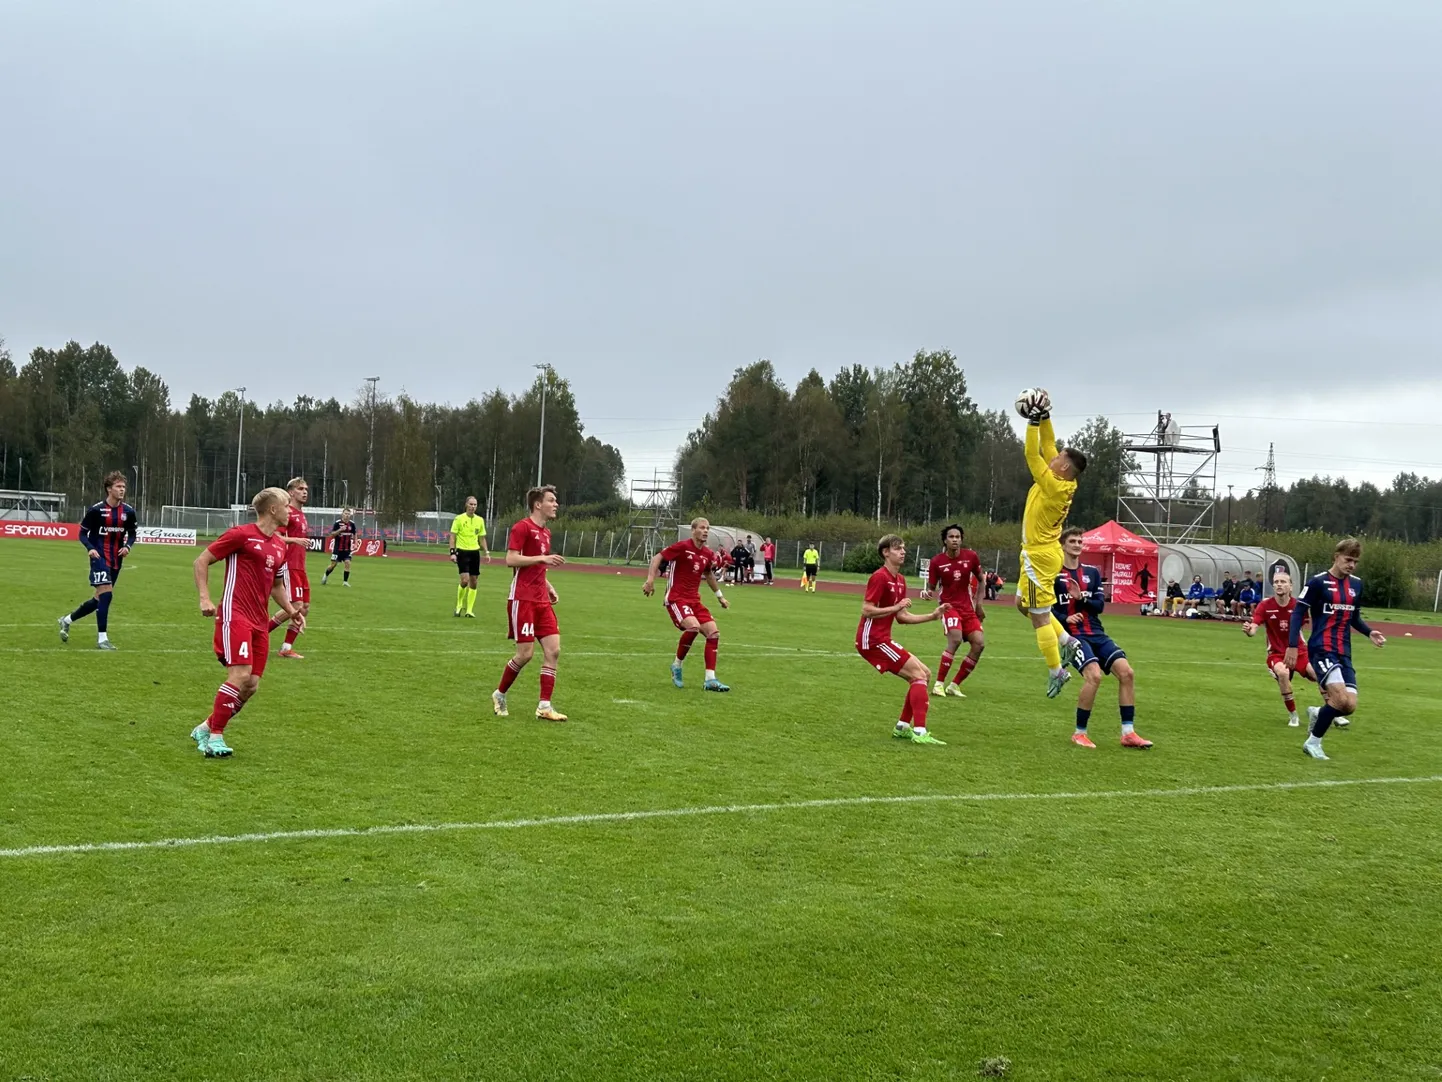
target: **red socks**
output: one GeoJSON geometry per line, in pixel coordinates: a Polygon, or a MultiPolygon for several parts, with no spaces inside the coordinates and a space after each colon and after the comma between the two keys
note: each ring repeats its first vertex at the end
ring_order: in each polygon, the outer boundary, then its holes
{"type": "Polygon", "coordinates": [[[676,656],[677,660],[684,660],[689,652],[689,650],[698,634],[698,631],[683,631],[680,638],[676,656]]]}
{"type": "Polygon", "coordinates": [[[978,661],[969,654],[962,662],[954,679],[954,683],[961,684],[971,673],[976,667],[978,661]]]}
{"type": "Polygon", "coordinates": [[[910,713],[913,726],[919,729],[925,729],[929,701],[928,688],[925,681],[915,681],[910,684],[907,694],[907,705],[905,710],[910,713]]]}
{"type": "Polygon", "coordinates": [[[272,632],[284,624],[288,622],[289,619],[284,612],[278,610],[271,618],[269,622],[269,630],[272,632]]]}
{"type": "Polygon", "coordinates": [[[521,671],[521,666],[518,666],[514,658],[507,662],[497,689],[500,693],[505,694],[510,688],[521,671]]]}
{"type": "Polygon", "coordinates": [[[950,652],[943,652],[938,667],[936,678],[937,682],[944,682],[947,676],[954,659],[954,653],[950,652]]]}
{"type": "Polygon", "coordinates": [[[705,668],[709,671],[714,671],[716,668],[719,645],[719,634],[707,638],[704,645],[705,668]]]}
{"type": "Polygon", "coordinates": [[[212,712],[207,721],[209,729],[212,733],[222,733],[230,720],[240,709],[242,705],[237,688],[227,682],[221,685],[215,696],[212,712]]]}
{"type": "Polygon", "coordinates": [[[552,700],[556,679],[556,670],[548,666],[543,666],[540,671],[539,683],[540,687],[540,701],[547,702],[552,700]]]}
{"type": "Polygon", "coordinates": [[[285,636],[284,641],[286,645],[293,645],[297,638],[300,630],[292,623],[285,636]]]}
{"type": "Polygon", "coordinates": [[[1294,714],[1296,713],[1295,697],[1284,696],[1284,704],[1289,712],[1289,713],[1294,714]]]}

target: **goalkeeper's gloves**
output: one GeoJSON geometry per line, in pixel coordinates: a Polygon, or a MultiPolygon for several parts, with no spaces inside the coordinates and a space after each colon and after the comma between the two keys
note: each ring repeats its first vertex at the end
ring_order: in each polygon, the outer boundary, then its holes
{"type": "Polygon", "coordinates": [[[1043,410],[1032,414],[1029,423],[1038,425],[1045,420],[1049,420],[1050,416],[1049,410],[1043,410]]]}

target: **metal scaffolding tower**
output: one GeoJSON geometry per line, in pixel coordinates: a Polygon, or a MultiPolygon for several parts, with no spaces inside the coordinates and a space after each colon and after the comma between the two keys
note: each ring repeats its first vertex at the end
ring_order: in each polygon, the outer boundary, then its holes
{"type": "Polygon", "coordinates": [[[1255,468],[1264,475],[1258,497],[1260,515],[1258,525],[1265,530],[1275,529],[1272,522],[1273,496],[1277,491],[1277,486],[1274,443],[1269,443],[1268,457],[1265,466],[1255,468]]]}
{"type": "Polygon", "coordinates": [[[1149,433],[1124,435],[1124,451],[1118,492],[1117,523],[1133,532],[1162,544],[1205,543],[1212,541],[1216,500],[1217,464],[1221,449],[1218,426],[1180,427],[1170,413],[1158,411],[1156,426],[1149,433]]]}
{"type": "Polygon", "coordinates": [[[680,521],[680,473],[668,471],[654,471],[652,479],[632,480],[630,502],[631,506],[627,543],[626,563],[648,563],[656,553],[677,540],[680,521]]]}

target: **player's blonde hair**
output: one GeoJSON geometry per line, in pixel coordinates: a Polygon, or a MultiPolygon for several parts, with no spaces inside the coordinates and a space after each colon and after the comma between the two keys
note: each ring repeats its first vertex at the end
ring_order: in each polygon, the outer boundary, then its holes
{"type": "Polygon", "coordinates": [[[252,501],[252,506],[258,515],[267,513],[274,510],[278,505],[285,505],[289,503],[289,495],[287,490],[276,487],[268,487],[257,493],[252,501]]]}
{"type": "Polygon", "coordinates": [[[1362,552],[1362,545],[1360,541],[1354,538],[1345,538],[1336,545],[1334,552],[1337,555],[1342,555],[1360,559],[1362,552]]]}
{"type": "Polygon", "coordinates": [[[304,486],[308,487],[308,482],[302,477],[298,476],[289,480],[286,485],[284,490],[288,493],[296,489],[297,487],[304,486]]]}
{"type": "Polygon", "coordinates": [[[878,542],[878,552],[884,559],[886,552],[904,543],[903,537],[894,533],[885,535],[878,542]]]}

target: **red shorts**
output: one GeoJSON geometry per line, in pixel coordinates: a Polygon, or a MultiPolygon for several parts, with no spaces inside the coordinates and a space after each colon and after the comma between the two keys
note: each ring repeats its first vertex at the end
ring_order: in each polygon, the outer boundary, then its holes
{"type": "MultiPolygon", "coordinates": [[[[1304,674],[1309,664],[1309,658],[1305,646],[1298,648],[1296,665],[1292,672],[1304,674]]],[[[1277,664],[1286,662],[1283,654],[1268,653],[1266,665],[1268,672],[1275,676],[1273,667],[1277,664]]]]}
{"type": "Polygon", "coordinates": [[[293,604],[308,603],[310,599],[310,586],[307,573],[304,569],[289,568],[290,599],[293,604]]]}
{"type": "Polygon", "coordinates": [[[714,618],[707,608],[698,601],[680,601],[668,603],[665,608],[678,630],[684,630],[684,620],[688,617],[693,617],[702,625],[713,622],[714,618]]]}
{"type": "Polygon", "coordinates": [[[974,612],[951,610],[943,618],[944,629],[948,634],[959,630],[965,639],[975,633],[983,631],[983,625],[980,619],[974,612]]]}
{"type": "Polygon", "coordinates": [[[217,658],[223,666],[250,665],[254,676],[260,677],[265,669],[268,657],[270,636],[268,627],[233,618],[228,623],[217,616],[213,642],[217,658]]]}
{"type": "Polygon", "coordinates": [[[508,638],[519,643],[529,643],[559,634],[559,627],[556,619],[553,604],[512,600],[508,603],[508,638]]]}
{"type": "Polygon", "coordinates": [[[912,655],[900,645],[890,640],[877,642],[869,647],[863,647],[858,643],[856,649],[862,658],[879,672],[893,674],[899,673],[910,659],[912,655]]]}

